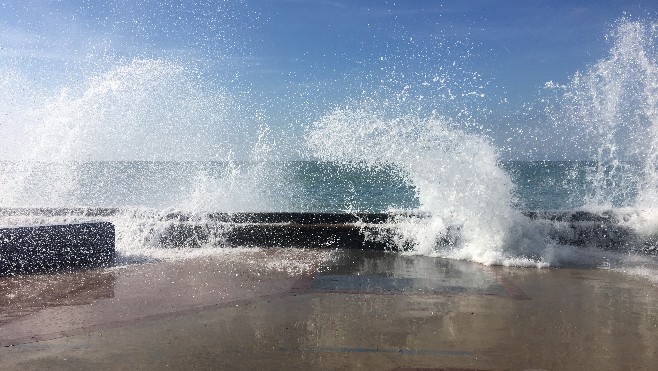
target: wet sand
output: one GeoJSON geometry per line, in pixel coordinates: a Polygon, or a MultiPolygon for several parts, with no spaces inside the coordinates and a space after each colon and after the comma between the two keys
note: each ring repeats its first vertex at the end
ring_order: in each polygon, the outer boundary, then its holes
{"type": "Polygon", "coordinates": [[[658,364],[658,288],[652,283],[613,271],[578,269],[531,269],[488,267],[473,263],[371,251],[348,251],[275,249],[267,250],[239,250],[214,256],[62,274],[0,278],[0,369],[20,369],[352,369],[567,370],[654,370],[658,364]]]}

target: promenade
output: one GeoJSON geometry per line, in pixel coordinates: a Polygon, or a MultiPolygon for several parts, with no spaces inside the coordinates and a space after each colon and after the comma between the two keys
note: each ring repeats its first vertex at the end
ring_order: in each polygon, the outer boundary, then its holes
{"type": "Polygon", "coordinates": [[[408,370],[655,370],[658,363],[658,288],[653,283],[615,271],[586,269],[530,269],[482,266],[474,263],[377,251],[278,249],[233,249],[210,256],[67,273],[0,278],[0,370],[59,369],[160,369],[408,370]]]}

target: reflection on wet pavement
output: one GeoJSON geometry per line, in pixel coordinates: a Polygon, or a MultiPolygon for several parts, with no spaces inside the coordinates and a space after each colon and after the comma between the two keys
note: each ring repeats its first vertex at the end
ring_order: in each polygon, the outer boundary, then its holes
{"type": "Polygon", "coordinates": [[[185,259],[96,270],[34,275],[26,275],[0,278],[0,346],[22,344],[45,339],[59,338],[81,333],[130,324],[140,320],[174,315],[199,308],[214,307],[271,295],[287,295],[303,275],[314,270],[331,255],[331,251],[318,251],[287,249],[255,249],[241,250],[235,249],[196,259],[185,259]]]}
{"type": "Polygon", "coordinates": [[[8,277],[0,277],[0,327],[16,319],[43,309],[64,306],[73,306],[90,304],[100,299],[108,299],[114,297],[114,286],[116,277],[114,272],[101,270],[91,270],[62,274],[27,275],[8,277]]]}
{"type": "MultiPolygon", "coordinates": [[[[15,294],[26,298],[11,305],[3,298],[3,311],[13,305],[29,308],[68,302],[72,305],[48,307],[0,326],[0,369],[119,369],[310,369],[452,369],[467,370],[540,369],[551,370],[616,369],[653,370],[658,361],[658,297],[655,285],[613,271],[593,269],[530,269],[483,266],[466,262],[382,252],[277,249],[262,251],[244,251],[222,257],[203,258],[126,267],[108,271],[114,273],[113,297],[75,301],[74,292],[95,292],[91,277],[85,277],[91,286],[79,285],[82,275],[72,279],[77,283],[56,285],[50,276],[42,276],[45,287],[30,294],[15,294]],[[48,289],[64,292],[59,295],[47,293],[48,289]]],[[[25,277],[24,289],[39,287],[35,277],[25,277]]]]}
{"type": "Polygon", "coordinates": [[[464,294],[471,294],[504,296],[508,294],[504,287],[496,280],[496,276],[486,267],[472,262],[435,258],[424,256],[411,256],[392,253],[383,255],[379,253],[365,251],[358,256],[351,255],[352,259],[333,265],[330,269],[315,276],[310,288],[315,291],[366,293],[376,293],[439,294],[443,295],[464,294]]]}

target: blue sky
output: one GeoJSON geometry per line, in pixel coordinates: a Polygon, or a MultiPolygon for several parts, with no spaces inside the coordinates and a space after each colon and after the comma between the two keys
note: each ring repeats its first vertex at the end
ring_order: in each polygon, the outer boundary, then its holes
{"type": "MultiPolygon", "coordinates": [[[[135,58],[171,59],[192,66],[204,83],[220,86],[244,100],[260,118],[254,122],[266,122],[281,138],[297,138],[305,125],[333,105],[341,104],[379,86],[416,83],[440,70],[452,78],[455,89],[483,91],[487,96],[480,102],[462,102],[488,112],[476,118],[487,133],[498,143],[509,143],[510,125],[542,126],[542,121],[521,122],[517,113],[534,100],[546,81],[564,81],[605,55],[610,46],[604,38],[620,17],[656,20],[658,4],[652,1],[495,1],[491,0],[449,1],[246,0],[242,1],[122,0],[94,1],[0,0],[0,71],[18,73],[35,90],[54,91],[89,78],[99,71],[135,58]]],[[[17,123],[0,122],[1,129],[9,136],[19,137],[17,123]]],[[[525,148],[507,150],[511,158],[532,157],[525,148]]],[[[535,148],[537,157],[551,157],[549,150],[535,148]]],[[[0,139],[0,145],[9,148],[12,144],[0,139]]]]}

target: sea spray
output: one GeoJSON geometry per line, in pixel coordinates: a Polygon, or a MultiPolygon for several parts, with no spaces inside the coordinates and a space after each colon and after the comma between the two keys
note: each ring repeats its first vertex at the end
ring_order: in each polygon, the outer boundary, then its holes
{"type": "MultiPolygon", "coordinates": [[[[0,208],[90,208],[111,208],[116,210],[106,215],[90,215],[74,212],[48,216],[29,215],[1,217],[0,225],[68,223],[92,219],[111,221],[116,225],[118,257],[148,255],[163,248],[162,237],[180,222],[167,216],[179,212],[188,214],[187,223],[206,224],[205,215],[208,211],[260,211],[284,210],[289,199],[295,199],[281,183],[280,168],[272,169],[265,164],[276,159],[270,155],[271,142],[264,127],[256,134],[250,117],[237,100],[216,82],[210,84],[192,66],[161,59],[137,59],[115,64],[102,72],[91,72],[79,82],[74,78],[55,92],[39,91],[21,83],[20,75],[8,72],[1,80],[2,86],[12,88],[3,93],[3,129],[12,135],[8,142],[20,142],[8,161],[0,163],[0,208]],[[253,153],[244,154],[241,149],[253,145],[253,153]],[[233,153],[239,153],[238,159],[233,160],[233,153]]],[[[222,246],[221,240],[211,239],[203,241],[204,247],[222,246]]]]}
{"type": "MultiPolygon", "coordinates": [[[[413,248],[412,253],[471,260],[488,264],[540,266],[576,263],[595,267],[611,263],[610,254],[590,247],[561,246],[551,235],[557,222],[527,219],[515,208],[517,188],[502,167],[497,150],[483,134],[478,109],[463,109],[463,99],[482,99],[486,85],[480,83],[478,74],[471,74],[459,91],[443,79],[451,63],[437,73],[394,74],[393,79],[370,77],[381,90],[379,94],[351,101],[320,116],[305,134],[311,154],[324,162],[291,163],[275,155],[277,145],[259,112],[252,111],[220,84],[205,82],[203,74],[188,65],[164,60],[138,59],[121,63],[51,94],[24,87],[10,76],[3,84],[17,90],[5,94],[11,106],[4,111],[12,117],[2,125],[26,126],[13,134],[29,143],[17,150],[18,161],[3,163],[0,207],[86,206],[115,208],[112,214],[0,217],[0,224],[8,225],[73,222],[91,218],[112,221],[117,227],[117,247],[121,261],[142,261],[155,257],[186,256],[223,246],[220,228],[231,227],[208,220],[208,212],[257,211],[309,211],[314,212],[405,211],[392,225],[397,246],[413,248]],[[197,238],[184,232],[194,228],[217,228],[211,238],[197,238]],[[136,160],[140,161],[86,161],[93,159],[136,160]],[[171,246],[198,247],[179,251],[171,246]],[[169,244],[171,235],[184,238],[169,244]]],[[[597,78],[584,85],[586,73],[580,74],[568,98],[596,108],[603,117],[617,117],[613,111],[588,103],[586,96],[620,85],[610,80],[601,91],[582,88],[596,85],[597,78]]],[[[613,185],[630,185],[628,177],[609,177],[595,162],[589,180],[605,178],[613,185]]],[[[628,94],[628,100],[609,100],[624,107],[653,101],[641,94],[628,94]]],[[[611,148],[600,153],[619,155],[625,147],[621,128],[611,148]]],[[[645,176],[635,192],[651,195],[651,178],[645,176]]],[[[628,161],[610,162],[614,174],[626,174],[628,161]]],[[[635,211],[626,223],[635,225],[649,213],[635,211]]],[[[638,71],[651,70],[651,56],[638,71]]],[[[579,105],[565,107],[566,113],[578,112],[579,105]]],[[[652,165],[642,165],[640,173],[647,174],[652,165]]],[[[628,191],[619,197],[636,200],[628,191]]],[[[605,138],[606,131],[588,131],[605,138]]],[[[633,88],[645,80],[633,78],[633,88]]],[[[637,91],[651,93],[650,86],[637,91]]],[[[646,114],[627,117],[648,118],[646,114]]]]}
{"type": "Polygon", "coordinates": [[[179,207],[195,212],[239,212],[288,211],[304,209],[303,199],[299,190],[291,184],[291,172],[284,162],[279,161],[274,151],[275,142],[271,137],[271,129],[266,126],[261,126],[255,143],[247,162],[234,160],[230,158],[226,162],[198,170],[191,185],[189,195],[179,207]]]}
{"type": "Polygon", "coordinates": [[[427,216],[401,218],[395,226],[398,246],[412,245],[414,253],[466,259],[488,264],[507,264],[512,256],[515,263],[534,264],[542,258],[532,252],[531,245],[536,242],[524,227],[527,222],[522,214],[511,206],[514,200],[513,185],[509,176],[499,165],[496,149],[483,137],[460,130],[448,119],[435,114],[425,117],[413,114],[399,116],[390,114],[389,102],[366,100],[335,109],[314,122],[307,132],[307,144],[311,152],[321,160],[341,163],[350,166],[373,168],[387,166],[396,170],[414,189],[419,201],[419,208],[413,211],[427,216]]]}
{"type": "MultiPolygon", "coordinates": [[[[79,163],[102,160],[129,160],[140,159],[150,161],[222,160],[231,149],[231,143],[240,143],[245,135],[241,127],[248,124],[248,120],[240,118],[240,105],[220,88],[204,85],[193,69],[171,61],[139,59],[111,67],[108,71],[90,77],[82,83],[62,87],[55,95],[27,93],[34,98],[23,109],[9,111],[5,131],[16,136],[10,139],[22,143],[19,153],[12,153],[12,161],[4,164],[0,177],[0,206],[99,206],[110,189],[100,190],[96,200],[87,193],[85,199],[77,198],[79,163]]],[[[122,186],[111,182],[104,186],[109,188],[122,186]]],[[[133,175],[138,178],[142,175],[138,172],[133,175]]]]}
{"type": "Polygon", "coordinates": [[[625,18],[618,21],[608,37],[611,47],[607,55],[599,60],[583,72],[577,72],[567,84],[548,83],[547,87],[557,95],[549,108],[556,124],[556,130],[573,134],[574,142],[581,152],[586,153],[591,161],[586,182],[588,193],[579,207],[596,212],[613,211],[620,222],[644,236],[654,235],[658,228],[658,166],[658,25],[654,22],[633,21],[625,18]]]}
{"type": "Polygon", "coordinates": [[[573,134],[577,147],[588,155],[593,165],[588,175],[589,193],[583,205],[592,208],[608,208],[633,206],[654,207],[655,203],[657,186],[658,116],[658,56],[656,48],[658,39],[656,24],[622,19],[608,36],[611,46],[610,53],[583,72],[577,72],[568,84],[546,83],[549,90],[557,91],[556,100],[550,108],[558,130],[573,134]]]}

